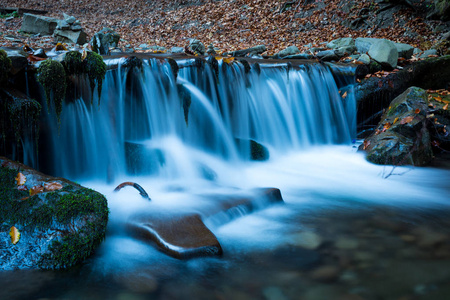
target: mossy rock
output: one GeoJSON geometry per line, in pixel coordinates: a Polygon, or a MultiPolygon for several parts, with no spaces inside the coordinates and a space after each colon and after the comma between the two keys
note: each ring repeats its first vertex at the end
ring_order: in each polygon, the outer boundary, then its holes
{"type": "Polygon", "coordinates": [[[106,70],[106,65],[103,60],[102,56],[94,52],[87,52],[87,55],[84,61],[85,63],[85,72],[88,75],[91,89],[92,97],[93,98],[95,86],[97,83],[98,99],[98,103],[100,106],[100,101],[103,79],[105,78],[106,70]]]}
{"type": "Polygon", "coordinates": [[[50,103],[53,95],[53,101],[55,106],[55,110],[57,115],[58,121],[60,121],[60,115],[62,111],[62,104],[65,97],[66,87],[66,73],[63,65],[59,62],[51,59],[47,59],[41,63],[38,69],[37,74],[38,72],[37,78],[39,82],[44,88],[47,103],[47,107],[50,108],[50,103]]]}
{"type": "Polygon", "coordinates": [[[11,60],[7,55],[6,51],[0,49],[0,86],[6,84],[8,77],[9,72],[11,68],[11,60]]]}
{"type": "Polygon", "coordinates": [[[0,270],[41,268],[46,269],[59,269],[68,268],[81,263],[91,255],[104,239],[109,212],[105,197],[97,192],[83,187],[64,179],[47,176],[23,165],[0,157],[0,228],[0,242],[3,246],[0,262],[0,270]],[[11,226],[17,227],[21,235],[17,244],[13,244],[9,235],[11,226]],[[26,177],[26,183],[19,189],[15,179],[19,171],[26,177]],[[57,186],[54,191],[51,186],[57,186]],[[39,192],[34,195],[33,190],[39,192]]]}

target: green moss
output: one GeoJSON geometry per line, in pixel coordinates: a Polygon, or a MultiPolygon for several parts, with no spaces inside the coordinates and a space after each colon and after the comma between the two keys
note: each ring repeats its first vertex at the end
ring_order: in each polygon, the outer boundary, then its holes
{"type": "MultiPolygon", "coordinates": [[[[103,60],[102,56],[94,52],[88,52],[86,57],[84,61],[85,63],[85,72],[88,75],[90,84],[91,90],[92,95],[94,94],[95,85],[97,84],[98,98],[98,105],[100,105],[100,100],[102,87],[102,83],[106,73],[106,65],[103,60]]],[[[92,96],[91,103],[92,103],[93,96],[92,96]]]]}
{"type": "Polygon", "coordinates": [[[131,69],[135,68],[141,71],[143,70],[143,64],[142,60],[135,56],[130,56],[125,58],[125,61],[122,66],[126,68],[131,69]]]}
{"type": "Polygon", "coordinates": [[[84,66],[81,53],[77,51],[71,51],[66,53],[64,59],[62,63],[65,69],[66,73],[67,76],[76,75],[78,75],[84,72],[84,66]]]}
{"type": "Polygon", "coordinates": [[[66,87],[66,73],[63,66],[60,62],[54,60],[48,59],[43,61],[38,69],[38,80],[44,88],[48,109],[50,106],[51,95],[53,95],[53,101],[55,106],[55,110],[57,115],[58,122],[60,122],[60,115],[62,111],[62,104],[65,97],[66,87]]]}
{"type": "Polygon", "coordinates": [[[53,269],[66,268],[79,263],[88,258],[104,239],[107,225],[109,211],[104,196],[90,189],[84,188],[77,189],[73,186],[67,186],[57,191],[43,193],[29,197],[28,192],[18,190],[14,179],[18,171],[0,167],[0,225],[6,229],[16,225],[23,232],[33,232],[37,229],[44,233],[51,228],[63,232],[61,237],[53,242],[49,247],[49,251],[43,254],[38,264],[40,268],[53,269]]]}
{"type": "Polygon", "coordinates": [[[8,79],[8,75],[11,68],[11,61],[7,54],[4,50],[0,49],[0,86],[4,85],[7,81],[8,79]]]}

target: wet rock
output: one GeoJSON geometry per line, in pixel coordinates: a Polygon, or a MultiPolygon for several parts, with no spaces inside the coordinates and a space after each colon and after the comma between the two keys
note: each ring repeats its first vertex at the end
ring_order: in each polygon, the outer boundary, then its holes
{"type": "Polygon", "coordinates": [[[149,211],[143,211],[135,215],[131,216],[126,226],[128,231],[134,236],[145,241],[153,241],[158,247],[162,251],[171,256],[182,259],[204,256],[216,256],[222,254],[222,248],[216,237],[208,228],[204,222],[215,224],[221,224],[237,217],[241,216],[244,211],[250,212],[257,209],[262,205],[262,201],[266,201],[268,204],[283,202],[279,189],[267,188],[255,190],[256,194],[252,197],[238,196],[233,197],[227,196],[222,199],[217,195],[205,196],[205,201],[211,201],[211,206],[194,207],[175,212],[155,207],[149,206],[149,211]]]}
{"type": "Polygon", "coordinates": [[[283,57],[283,59],[311,59],[314,57],[310,54],[305,53],[301,53],[299,54],[291,55],[283,57]]]}
{"type": "Polygon", "coordinates": [[[99,32],[94,34],[93,38],[91,39],[91,43],[93,46],[93,50],[101,55],[108,55],[110,52],[109,48],[113,48],[118,46],[120,39],[120,34],[109,28],[105,27],[100,31],[99,32]]]}
{"type": "Polygon", "coordinates": [[[398,56],[398,52],[395,43],[387,40],[378,40],[370,46],[369,51],[368,49],[368,54],[371,58],[379,63],[385,67],[389,68],[395,68],[397,65],[398,56]]]}
{"type": "Polygon", "coordinates": [[[280,51],[274,55],[272,56],[275,58],[282,58],[287,56],[299,54],[300,52],[300,50],[295,46],[290,46],[285,49],[280,51]]]}
{"type": "Polygon", "coordinates": [[[270,156],[269,152],[267,148],[261,144],[253,140],[248,140],[236,138],[235,141],[241,155],[244,159],[249,159],[256,161],[263,161],[268,160],[270,156]]]}
{"type": "Polygon", "coordinates": [[[321,266],[313,270],[310,274],[311,278],[314,280],[324,282],[330,282],[335,281],[338,279],[340,271],[339,268],[333,265],[324,265],[326,266],[321,266]]]}
{"type": "Polygon", "coordinates": [[[22,23],[21,30],[25,32],[32,33],[38,33],[42,35],[52,35],[54,32],[58,24],[58,19],[43,16],[24,13],[22,23]]]}
{"type": "Polygon", "coordinates": [[[196,39],[191,39],[189,43],[189,50],[199,55],[204,55],[206,49],[203,43],[196,39]]]}
{"type": "Polygon", "coordinates": [[[92,254],[104,238],[108,219],[108,209],[106,200],[101,194],[64,179],[47,176],[19,163],[0,157],[0,176],[2,209],[0,211],[0,244],[2,244],[2,257],[0,264],[0,270],[44,268],[49,269],[57,269],[71,267],[82,262],[92,254]],[[14,245],[9,235],[10,229],[14,226],[20,231],[20,239],[14,245]],[[15,178],[19,169],[26,180],[19,191],[15,178]]]}
{"type": "Polygon", "coordinates": [[[335,49],[335,54],[340,57],[342,57],[347,56],[352,54],[356,51],[356,47],[354,46],[342,46],[344,47],[339,47],[335,49]]]}
{"type": "Polygon", "coordinates": [[[313,250],[317,249],[322,245],[323,241],[323,239],[317,234],[313,232],[309,231],[305,231],[294,235],[292,237],[290,243],[296,246],[298,246],[307,249],[313,250]]]}
{"type": "Polygon", "coordinates": [[[392,101],[388,109],[381,118],[377,131],[367,138],[358,150],[366,151],[368,161],[378,164],[403,165],[411,164],[419,166],[424,165],[430,162],[432,158],[430,135],[426,127],[426,123],[427,99],[425,90],[415,87],[411,87],[392,101]]]}
{"type": "Polygon", "coordinates": [[[44,50],[45,49],[40,48],[33,52],[33,55],[41,58],[47,58],[47,56],[44,50]]]}

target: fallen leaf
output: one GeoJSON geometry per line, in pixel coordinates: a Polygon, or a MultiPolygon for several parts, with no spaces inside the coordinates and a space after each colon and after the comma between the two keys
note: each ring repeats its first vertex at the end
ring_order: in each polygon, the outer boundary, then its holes
{"type": "Polygon", "coordinates": [[[370,140],[365,140],[363,144],[363,150],[366,150],[370,144],[371,143],[370,140]]]}
{"type": "Polygon", "coordinates": [[[406,124],[411,122],[414,118],[414,116],[410,116],[403,118],[400,122],[400,124],[406,124]]]}
{"type": "Polygon", "coordinates": [[[398,120],[400,118],[396,117],[393,122],[392,124],[395,124],[398,120]]]}
{"type": "Polygon", "coordinates": [[[448,105],[448,103],[444,105],[443,110],[447,110],[448,108],[449,103],[448,105]]]}
{"type": "Polygon", "coordinates": [[[29,195],[32,196],[33,196],[40,193],[44,192],[44,188],[41,186],[36,186],[32,187],[29,191],[29,195]]]}
{"type": "Polygon", "coordinates": [[[436,101],[441,102],[442,102],[442,98],[439,96],[435,97],[433,97],[436,101]]]}
{"type": "Polygon", "coordinates": [[[437,141],[436,140],[432,141],[432,144],[431,142],[432,146],[437,147],[441,146],[439,145],[441,144],[437,141]]]}
{"type": "Polygon", "coordinates": [[[18,190],[23,191],[27,191],[28,190],[26,186],[22,185],[23,186],[18,186],[18,190]]]}
{"type": "Polygon", "coordinates": [[[49,182],[44,185],[45,191],[53,191],[57,190],[62,189],[63,185],[57,182],[49,182]]]}
{"type": "Polygon", "coordinates": [[[20,239],[20,235],[21,235],[18,229],[14,226],[12,226],[10,230],[9,234],[11,237],[11,241],[14,245],[17,244],[20,239]]]}
{"type": "Polygon", "coordinates": [[[392,125],[390,122],[388,122],[384,124],[382,132],[384,132],[389,129],[392,125]]]}
{"type": "Polygon", "coordinates": [[[347,96],[347,91],[346,93],[345,91],[343,95],[341,95],[344,100],[347,96]]]}
{"type": "Polygon", "coordinates": [[[415,110],[415,114],[419,114],[421,110],[418,108],[415,110]]]}
{"type": "Polygon", "coordinates": [[[17,175],[17,177],[15,179],[18,186],[24,185],[26,181],[26,178],[20,171],[17,175]]]}
{"type": "Polygon", "coordinates": [[[234,57],[224,57],[223,60],[223,62],[229,64],[234,61],[234,57]]]}

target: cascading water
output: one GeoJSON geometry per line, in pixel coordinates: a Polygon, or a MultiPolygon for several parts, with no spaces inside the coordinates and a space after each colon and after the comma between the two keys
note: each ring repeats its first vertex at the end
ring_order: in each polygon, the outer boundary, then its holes
{"type": "Polygon", "coordinates": [[[213,165],[207,165],[208,158],[236,166],[250,159],[250,140],[260,143],[272,152],[284,153],[306,148],[314,145],[350,143],[354,131],[355,105],[351,92],[344,98],[340,96],[331,71],[323,65],[301,65],[295,69],[286,64],[266,65],[262,64],[247,71],[241,63],[225,64],[221,60],[215,70],[211,64],[195,60],[178,61],[180,69],[175,79],[168,62],[154,59],[145,60],[142,68],[127,69],[121,60],[118,68],[107,72],[99,107],[80,97],[64,106],[60,128],[54,125],[52,134],[53,144],[51,154],[55,174],[74,179],[86,178],[109,179],[128,173],[135,174],[156,174],[161,177],[207,177],[216,172],[213,165]]]}
{"type": "MultiPolygon", "coordinates": [[[[55,116],[43,114],[40,155],[45,155],[45,162],[52,174],[67,177],[99,191],[107,197],[110,214],[107,237],[94,256],[78,269],[63,273],[45,272],[28,273],[16,272],[0,273],[8,299],[48,298],[53,299],[235,299],[401,299],[445,299],[439,292],[447,293],[449,257],[448,253],[449,187],[450,171],[443,169],[379,166],[368,163],[351,143],[355,133],[355,105],[351,85],[342,84],[335,67],[308,64],[292,67],[288,64],[256,64],[247,72],[244,64],[219,62],[218,67],[192,59],[178,61],[179,73],[174,77],[171,65],[163,60],[145,60],[142,69],[128,70],[120,59],[118,68],[107,72],[99,107],[95,98],[91,106],[88,83],[79,78],[80,96],[64,104],[59,130],[55,116]],[[177,260],[132,237],[123,228],[138,213],[162,212],[169,216],[188,211],[200,215],[223,247],[223,257],[177,260]],[[234,216],[229,214],[223,218],[205,218],[202,212],[228,196],[252,196],[252,188],[270,186],[280,188],[285,205],[276,205],[229,222],[234,216]],[[121,181],[135,181],[147,190],[153,201],[144,200],[135,190],[111,191],[121,181]],[[263,162],[251,162],[252,140],[267,148],[271,158],[263,162]],[[27,279],[33,284],[22,284],[27,279]]],[[[232,214],[246,213],[237,208],[232,214]]]]}

